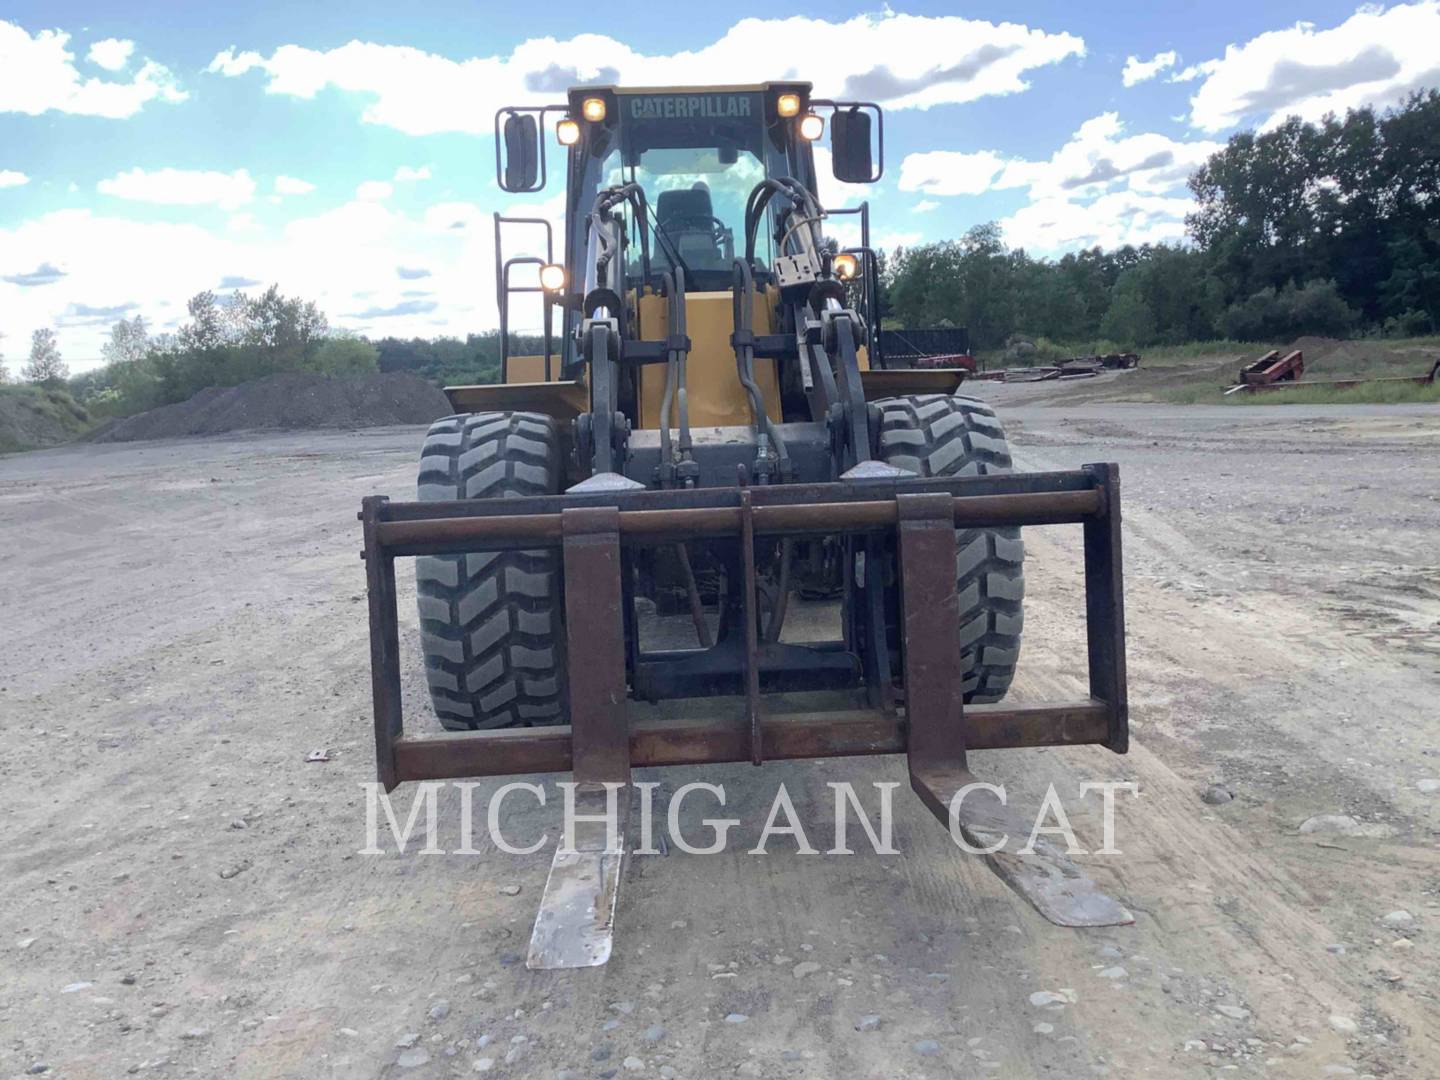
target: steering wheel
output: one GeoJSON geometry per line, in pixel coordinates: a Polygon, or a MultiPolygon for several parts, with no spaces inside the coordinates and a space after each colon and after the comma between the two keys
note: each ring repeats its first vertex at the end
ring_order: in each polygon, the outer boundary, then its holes
{"type": "Polygon", "coordinates": [[[694,232],[709,232],[717,247],[724,249],[733,243],[733,232],[722,220],[711,215],[677,215],[667,223],[667,234],[673,231],[694,232]]]}

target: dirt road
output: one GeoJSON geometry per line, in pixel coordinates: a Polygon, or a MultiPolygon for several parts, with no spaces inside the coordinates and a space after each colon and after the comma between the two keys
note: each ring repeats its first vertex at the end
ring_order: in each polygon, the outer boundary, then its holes
{"type": "MultiPolygon", "coordinates": [[[[1048,925],[975,859],[961,854],[903,785],[895,792],[895,855],[806,856],[781,837],[768,854],[639,856],[628,865],[612,963],[583,973],[529,973],[522,956],[549,855],[509,856],[479,841],[480,856],[364,855],[365,783],[372,775],[363,578],[354,513],[363,493],[408,494],[420,432],[408,429],[61,449],[0,460],[0,778],[5,784],[0,882],[0,1072],[62,1076],[755,1076],[759,1077],[1434,1076],[1440,1073],[1440,715],[1440,409],[1037,408],[1005,413],[1023,468],[1119,460],[1124,474],[1133,751],[1124,758],[1093,748],[979,753],[974,770],[1033,801],[1054,781],[1087,847],[1099,847],[1099,801],[1073,797],[1083,780],[1135,780],[1140,796],[1119,803],[1117,855],[1078,859],[1137,914],[1134,927],[1078,932],[1048,925]],[[1215,806],[1200,797],[1215,783],[1234,797],[1215,806]]],[[[1081,685],[1078,530],[1031,529],[1020,699],[1074,695],[1081,685]]],[[[724,783],[731,799],[723,814],[699,801],[685,817],[738,816],[751,843],[782,780],[817,848],[831,843],[831,781],[904,781],[899,759],[733,767],[652,779],[724,783]]],[[[559,813],[515,800],[514,843],[554,830],[559,813]]],[[[407,726],[430,724],[411,626],[407,726]]]]}

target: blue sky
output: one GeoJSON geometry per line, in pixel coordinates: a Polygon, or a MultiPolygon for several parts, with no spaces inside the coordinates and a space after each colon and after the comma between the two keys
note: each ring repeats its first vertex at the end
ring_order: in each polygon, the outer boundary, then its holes
{"type": "MultiPolygon", "coordinates": [[[[1440,84],[1440,5],[1434,0],[1401,5],[1205,3],[1146,9],[1114,3],[830,5],[823,16],[778,17],[773,5],[674,5],[647,19],[637,5],[606,9],[603,29],[592,5],[459,4],[79,4],[2,1],[0,5],[0,334],[0,349],[14,366],[36,327],[54,326],[74,370],[95,365],[113,319],[141,313],[157,332],[178,326],[191,293],[269,284],[318,300],[334,324],[374,335],[463,333],[495,326],[490,214],[519,204],[495,190],[490,122],[497,105],[561,99],[532,89],[538,80],[584,81],[607,69],[636,85],[808,78],[826,95],[860,91],[881,95],[887,110],[886,178],[868,190],[822,185],[827,204],[869,201],[884,246],[955,237],[977,222],[1000,221],[1010,242],[1046,256],[1088,245],[1180,239],[1188,201],[1184,176],[1234,130],[1366,104],[1389,105],[1413,88],[1440,84]]],[[[554,190],[529,201],[548,214],[557,210],[554,190]]]]}

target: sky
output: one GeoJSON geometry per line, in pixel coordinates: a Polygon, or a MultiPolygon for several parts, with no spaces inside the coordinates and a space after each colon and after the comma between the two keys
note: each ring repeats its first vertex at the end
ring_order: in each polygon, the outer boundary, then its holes
{"type": "Polygon", "coordinates": [[[493,115],[499,105],[562,102],[567,84],[696,85],[805,79],[823,96],[878,99],[886,110],[885,176],[868,188],[822,182],[821,200],[835,207],[869,200],[876,243],[886,248],[957,237],[974,225],[998,220],[1008,243],[1047,258],[1086,246],[1183,240],[1187,175],[1234,132],[1366,105],[1384,107],[1440,80],[1440,0],[1403,4],[1206,2],[1145,6],[1109,2],[826,4],[823,15],[782,15],[775,4],[647,5],[431,3],[127,3],[0,0],[0,350],[13,365],[25,356],[33,329],[53,327],[73,372],[96,367],[114,320],[142,315],[153,332],[174,331],[196,291],[280,289],[318,302],[334,326],[374,336],[458,336],[496,326],[492,212],[558,213],[559,187],[529,198],[503,195],[494,181],[493,115]]]}

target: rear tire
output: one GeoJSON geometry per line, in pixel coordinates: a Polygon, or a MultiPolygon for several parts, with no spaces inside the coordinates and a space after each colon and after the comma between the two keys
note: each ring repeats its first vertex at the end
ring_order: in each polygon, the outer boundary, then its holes
{"type": "MultiPolygon", "coordinates": [[[[957,529],[956,534],[961,661],[965,703],[999,702],[1008,691],[1018,662],[1023,621],[1023,544],[1018,526],[989,529],[957,529]]],[[[1003,428],[991,407],[975,398],[941,395],[915,395],[877,401],[882,412],[881,457],[889,464],[915,472],[922,477],[972,476],[1011,472],[1012,462],[1003,428]]]]}
{"type": "MultiPolygon", "coordinates": [[[[467,730],[560,723],[562,716],[560,692],[560,647],[563,637],[559,552],[553,549],[417,557],[416,564],[418,606],[427,677],[437,718],[447,730],[467,730]]],[[[526,412],[493,412],[445,417],[432,424],[422,449],[417,494],[421,501],[475,499],[559,493],[561,480],[561,449],[554,421],[546,415],[526,412]]]]}

